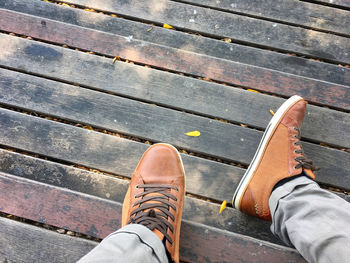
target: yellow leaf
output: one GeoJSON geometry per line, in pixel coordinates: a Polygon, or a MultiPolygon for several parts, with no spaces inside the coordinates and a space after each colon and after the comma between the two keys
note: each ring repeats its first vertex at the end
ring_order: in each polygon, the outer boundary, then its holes
{"type": "Polygon", "coordinates": [[[200,136],[200,132],[198,131],[190,131],[192,132],[185,133],[185,135],[193,137],[197,137],[200,136]]]}
{"type": "Polygon", "coordinates": [[[226,41],[224,42],[231,43],[232,41],[230,38],[226,38],[222,40],[226,41]]]}
{"type": "Polygon", "coordinates": [[[248,91],[255,92],[255,93],[259,93],[260,92],[252,89],[248,89],[248,91]]]}
{"type": "Polygon", "coordinates": [[[62,3],[62,7],[63,6],[71,7],[67,4],[65,3],[62,3]]]}
{"type": "Polygon", "coordinates": [[[147,32],[149,32],[154,28],[152,27],[151,27],[147,29],[147,32]]]}
{"type": "Polygon", "coordinates": [[[220,207],[219,214],[223,212],[223,210],[225,210],[227,205],[227,201],[225,200],[224,200],[221,205],[220,207]]]}
{"type": "Polygon", "coordinates": [[[271,109],[269,111],[273,117],[274,113],[275,114],[273,110],[271,109]]]}
{"type": "Polygon", "coordinates": [[[163,26],[165,28],[169,29],[173,29],[173,27],[169,25],[164,23],[163,26]]]}
{"type": "Polygon", "coordinates": [[[113,65],[117,60],[120,61],[120,59],[117,55],[116,58],[115,56],[113,60],[112,63],[113,65]]]}

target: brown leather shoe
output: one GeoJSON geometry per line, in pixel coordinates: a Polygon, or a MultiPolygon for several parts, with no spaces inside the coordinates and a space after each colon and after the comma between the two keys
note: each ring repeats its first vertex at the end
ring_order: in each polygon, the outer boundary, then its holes
{"type": "Polygon", "coordinates": [[[181,158],[178,152],[173,146],[166,144],[155,144],[148,149],[144,154],[135,170],[123,203],[122,222],[122,226],[133,223],[144,225],[154,232],[161,240],[165,242],[165,246],[171,257],[174,262],[179,262],[179,245],[180,229],[185,193],[185,174],[181,158]]]}
{"type": "Polygon", "coordinates": [[[269,198],[274,187],[280,180],[304,173],[311,178],[316,179],[313,171],[315,168],[310,160],[306,160],[300,140],[300,129],[305,114],[307,102],[298,96],[293,96],[284,103],[282,105],[275,114],[268,125],[262,138],[257,151],[251,163],[238,186],[233,197],[232,203],[234,207],[247,214],[266,220],[271,220],[269,205],[269,198]]]}

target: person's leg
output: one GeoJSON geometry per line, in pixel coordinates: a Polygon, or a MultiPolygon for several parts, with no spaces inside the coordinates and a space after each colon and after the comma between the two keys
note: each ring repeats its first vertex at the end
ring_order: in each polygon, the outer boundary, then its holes
{"type": "Polygon", "coordinates": [[[349,230],[350,214],[349,204],[343,200],[325,190],[320,189],[316,183],[311,180],[316,178],[313,172],[315,168],[311,160],[306,159],[300,140],[300,129],[306,110],[306,102],[300,96],[293,96],[283,104],[275,114],[268,125],[254,157],[251,163],[238,186],[233,197],[233,206],[243,212],[261,219],[273,221],[272,232],[276,234],[289,245],[294,245],[309,262],[329,262],[333,259],[338,262],[345,262],[350,256],[350,235],[349,230]]]}
{"type": "Polygon", "coordinates": [[[102,242],[86,255],[77,262],[80,263],[117,262],[124,263],[133,262],[156,263],[168,263],[168,260],[164,245],[157,235],[143,225],[135,224],[131,224],[125,226],[122,228],[106,237],[102,242]]]}
{"type": "Polygon", "coordinates": [[[178,152],[173,146],[166,144],[157,144],[150,147],[144,154],[134,172],[127,192],[124,199],[122,215],[122,228],[106,237],[99,245],[81,259],[78,263],[95,262],[172,262],[179,263],[179,248],[180,228],[185,195],[185,174],[181,158],[178,152]]]}
{"type": "Polygon", "coordinates": [[[350,258],[350,203],[330,192],[319,187],[316,183],[305,176],[301,176],[283,184],[275,189],[272,193],[269,202],[272,218],[271,231],[287,244],[296,248],[307,261],[312,262],[349,262],[350,258]]]}

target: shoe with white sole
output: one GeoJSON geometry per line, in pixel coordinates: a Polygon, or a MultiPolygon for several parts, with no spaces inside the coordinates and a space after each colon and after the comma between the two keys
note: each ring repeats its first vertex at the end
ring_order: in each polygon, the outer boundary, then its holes
{"type": "Polygon", "coordinates": [[[269,198],[274,187],[278,182],[284,179],[303,174],[315,180],[313,170],[317,169],[313,165],[311,160],[306,159],[302,147],[300,140],[300,129],[305,114],[307,102],[302,98],[298,96],[293,96],[284,103],[282,105],[274,115],[267,127],[254,157],[251,163],[239,184],[234,194],[232,202],[233,206],[244,213],[266,220],[272,221],[269,206],[269,198]]]}

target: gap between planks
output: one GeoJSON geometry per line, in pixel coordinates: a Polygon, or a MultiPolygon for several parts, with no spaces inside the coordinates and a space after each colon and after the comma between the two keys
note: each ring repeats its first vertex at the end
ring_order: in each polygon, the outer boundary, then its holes
{"type": "MultiPolygon", "coordinates": [[[[322,58],[315,56],[311,56],[311,55],[289,50],[282,49],[249,42],[237,39],[230,38],[231,42],[234,43],[247,46],[261,49],[275,52],[283,54],[288,54],[293,53],[295,56],[308,59],[316,60],[318,61],[336,65],[343,65],[341,64],[347,65],[342,62],[338,61],[334,61],[326,58],[322,58]]],[[[71,8],[75,8],[89,12],[94,12],[86,10],[93,10],[99,13],[107,15],[116,15],[116,16],[124,19],[147,24],[151,26],[163,27],[162,23],[157,22],[126,15],[119,13],[112,12],[104,10],[89,8],[88,6],[76,4],[73,4],[69,2],[61,1],[50,1],[49,3],[60,5],[61,4],[65,4],[71,8]]],[[[174,30],[189,34],[195,34],[204,37],[218,40],[225,41],[224,37],[204,32],[200,32],[195,30],[188,30],[184,28],[180,28],[176,26],[172,26],[174,30]]],[[[185,3],[187,4],[187,2],[177,1],[172,2],[185,3]]],[[[46,2],[48,1],[40,0],[46,2]]]]}
{"type": "MultiPolygon", "coordinates": [[[[201,80],[211,83],[227,86],[243,90],[251,90],[251,87],[247,87],[233,84],[228,82],[215,80],[192,74],[182,71],[178,71],[165,68],[159,66],[151,65],[123,58],[118,57],[122,63],[126,63],[153,69],[163,72],[169,73],[201,80]]],[[[116,57],[106,54],[93,51],[73,46],[64,45],[54,42],[36,38],[26,35],[16,34],[11,32],[0,30],[0,33],[25,39],[65,48],[79,52],[111,59],[116,57]]],[[[167,105],[157,103],[157,106],[165,107],[170,109],[183,111],[187,113],[205,117],[237,125],[243,124],[252,129],[261,130],[265,130],[253,125],[249,125],[243,122],[236,122],[221,118],[218,119],[214,117],[204,114],[198,112],[188,111],[167,105]]],[[[68,84],[83,87],[92,90],[97,90],[97,89],[84,85],[62,79],[47,76],[30,72],[16,68],[4,66],[0,66],[2,68],[22,73],[40,77],[51,80],[57,81],[68,84]]],[[[320,102],[308,101],[308,104],[340,112],[350,113],[350,110],[342,108],[338,108],[331,105],[325,105],[320,102]]],[[[135,100],[150,104],[155,104],[155,103],[137,98],[98,89],[99,92],[135,100]]],[[[258,93],[284,99],[288,99],[290,96],[275,93],[264,90],[259,90],[258,93]]],[[[345,85],[337,84],[336,85],[344,86],[345,85]]],[[[324,82],[328,81],[321,81],[324,82]]]]}
{"type": "Polygon", "coordinates": [[[279,19],[275,19],[267,17],[261,16],[233,10],[222,8],[205,4],[196,3],[191,1],[185,0],[171,0],[169,1],[180,3],[211,9],[216,10],[222,12],[234,14],[242,16],[249,17],[266,21],[273,22],[290,26],[302,28],[320,32],[349,38],[350,36],[349,34],[347,34],[336,32],[329,30],[323,29],[296,23],[285,21],[279,19]]]}

